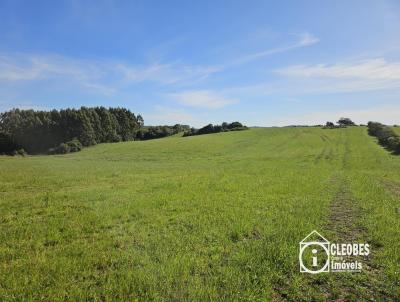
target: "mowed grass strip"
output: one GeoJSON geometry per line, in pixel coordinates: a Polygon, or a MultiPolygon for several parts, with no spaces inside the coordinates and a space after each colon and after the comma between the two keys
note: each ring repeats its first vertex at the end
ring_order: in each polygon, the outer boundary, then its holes
{"type": "Polygon", "coordinates": [[[298,242],[314,229],[324,231],[331,203],[338,189],[331,179],[340,175],[349,179],[348,190],[357,201],[361,210],[361,222],[366,231],[365,239],[377,246],[374,263],[381,266],[386,278],[385,294],[392,296],[399,292],[399,216],[395,210],[398,205],[398,197],[382,185],[382,178],[400,183],[400,158],[389,154],[374,142],[363,127],[326,130],[315,128],[269,128],[182,138],[178,136],[158,140],[98,145],[74,154],[18,158],[0,157],[0,300],[43,300],[48,301],[77,300],[204,301],[323,300],[327,295],[317,283],[330,283],[326,275],[306,276],[298,272],[298,242]]]}

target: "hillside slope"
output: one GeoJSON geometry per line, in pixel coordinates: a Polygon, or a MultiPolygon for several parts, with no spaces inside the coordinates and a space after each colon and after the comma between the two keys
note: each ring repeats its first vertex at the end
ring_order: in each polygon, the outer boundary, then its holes
{"type": "Polygon", "coordinates": [[[130,299],[187,301],[192,300],[263,300],[309,300],[365,298],[371,296],[389,301],[399,294],[400,232],[400,157],[393,156],[379,146],[362,126],[344,129],[325,130],[317,128],[262,128],[239,132],[99,145],[75,154],[18,158],[0,157],[0,300],[126,300],[130,299]],[[298,272],[298,242],[314,228],[332,238],[362,240],[372,243],[372,255],[366,272],[348,275],[305,275],[298,272]]]}

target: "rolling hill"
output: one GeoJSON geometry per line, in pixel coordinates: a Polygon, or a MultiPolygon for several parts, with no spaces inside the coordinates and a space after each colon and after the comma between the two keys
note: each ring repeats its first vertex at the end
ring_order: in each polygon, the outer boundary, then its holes
{"type": "Polygon", "coordinates": [[[334,299],[355,300],[372,297],[378,300],[395,300],[400,294],[400,241],[400,157],[389,154],[370,137],[364,127],[326,130],[309,127],[293,128],[259,128],[246,131],[187,137],[176,136],[163,139],[98,145],[73,154],[49,156],[0,157],[0,300],[74,300],[207,301],[308,301],[334,299]],[[298,256],[299,242],[314,229],[319,230],[331,239],[367,241],[371,244],[371,256],[367,260],[367,268],[360,274],[332,274],[306,275],[299,272],[298,256]]]}

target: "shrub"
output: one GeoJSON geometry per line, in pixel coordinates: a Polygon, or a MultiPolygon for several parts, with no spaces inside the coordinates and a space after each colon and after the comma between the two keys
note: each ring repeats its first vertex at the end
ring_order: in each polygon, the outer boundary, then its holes
{"type": "Polygon", "coordinates": [[[82,145],[79,140],[75,139],[72,140],[65,143],[62,143],[58,146],[54,148],[52,148],[48,150],[48,154],[66,154],[72,152],[77,152],[83,149],[82,145]]]}
{"type": "Polygon", "coordinates": [[[391,136],[393,137],[389,137],[387,141],[388,141],[388,148],[396,153],[400,153],[400,137],[396,136],[395,137],[391,136]]]}
{"type": "Polygon", "coordinates": [[[373,136],[377,137],[378,141],[379,145],[380,144],[389,150],[394,152],[395,153],[400,154],[400,136],[395,133],[394,130],[387,126],[380,123],[374,122],[369,122],[368,125],[368,133],[372,136],[373,136]]]}
{"type": "Polygon", "coordinates": [[[16,151],[17,155],[24,156],[28,155],[27,154],[26,151],[22,148],[17,150],[16,151]]]}
{"type": "Polygon", "coordinates": [[[69,151],[70,152],[77,152],[82,150],[82,145],[79,140],[75,139],[72,140],[66,143],[67,147],[68,145],[69,151]]]}
{"type": "Polygon", "coordinates": [[[56,154],[65,154],[70,152],[70,149],[68,145],[64,143],[61,143],[56,149],[56,154]]]}

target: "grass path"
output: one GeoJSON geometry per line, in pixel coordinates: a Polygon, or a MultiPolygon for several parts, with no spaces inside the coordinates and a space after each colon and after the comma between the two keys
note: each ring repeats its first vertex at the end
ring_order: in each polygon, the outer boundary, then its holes
{"type": "MultiPolygon", "coordinates": [[[[340,302],[345,301],[395,301],[393,296],[384,290],[384,283],[387,277],[382,267],[373,262],[374,255],[378,252],[374,246],[372,250],[372,254],[367,257],[363,257],[363,269],[361,273],[343,274],[335,274],[331,276],[331,280],[328,282],[329,287],[325,289],[327,292],[327,299],[340,302]]],[[[367,237],[366,230],[360,223],[360,219],[362,216],[362,211],[357,200],[352,195],[349,189],[348,180],[343,176],[341,177],[337,192],[330,206],[330,212],[327,227],[333,233],[335,242],[341,243],[364,242],[367,237]]],[[[358,260],[355,256],[353,260],[358,260]]]]}
{"type": "MultiPolygon", "coordinates": [[[[327,276],[307,276],[303,278],[308,288],[312,288],[316,291],[311,294],[309,292],[296,298],[296,301],[312,301],[317,300],[336,301],[340,302],[345,301],[398,301],[398,297],[395,291],[391,290],[387,283],[389,277],[386,273],[383,265],[376,260],[376,256],[382,252],[382,245],[374,241],[372,252],[368,257],[364,257],[363,261],[364,267],[362,273],[348,274],[335,274],[327,276]]],[[[341,155],[339,168],[333,174],[329,186],[335,188],[332,199],[329,204],[326,224],[322,228],[330,232],[329,238],[338,243],[357,242],[368,242],[371,236],[364,225],[363,217],[365,218],[366,212],[360,204],[360,200],[356,199],[352,192],[351,184],[352,180],[349,172],[351,171],[354,165],[355,149],[349,132],[345,132],[341,138],[344,151],[341,155]]],[[[384,187],[398,198],[400,195],[400,186],[387,178],[382,183],[384,187]]],[[[317,164],[323,160],[328,160],[330,157],[325,154],[332,154],[332,148],[327,145],[322,150],[316,157],[314,163],[317,164]]],[[[278,300],[287,301],[294,301],[294,299],[280,296],[278,300]]],[[[380,155],[373,151],[373,155],[380,155]]],[[[400,207],[396,210],[400,214],[400,207]]],[[[320,137],[325,141],[328,139],[320,137]]]]}
{"type": "MultiPolygon", "coordinates": [[[[342,168],[338,174],[333,177],[333,183],[336,183],[337,191],[330,205],[327,225],[327,229],[333,233],[333,238],[337,243],[366,242],[368,235],[368,231],[362,223],[362,218],[365,214],[360,204],[351,191],[351,180],[348,175],[348,171],[351,165],[351,156],[354,156],[350,147],[350,142],[348,133],[347,131],[345,142],[345,152],[343,155],[342,168]]],[[[388,277],[385,273],[383,266],[375,261],[374,256],[379,253],[380,245],[373,245],[371,254],[363,259],[364,266],[361,273],[333,275],[329,282],[329,287],[327,290],[327,299],[340,302],[345,301],[395,301],[397,299],[393,293],[387,290],[385,283],[388,277]]],[[[391,191],[395,191],[393,184],[387,185],[391,191]]]]}

